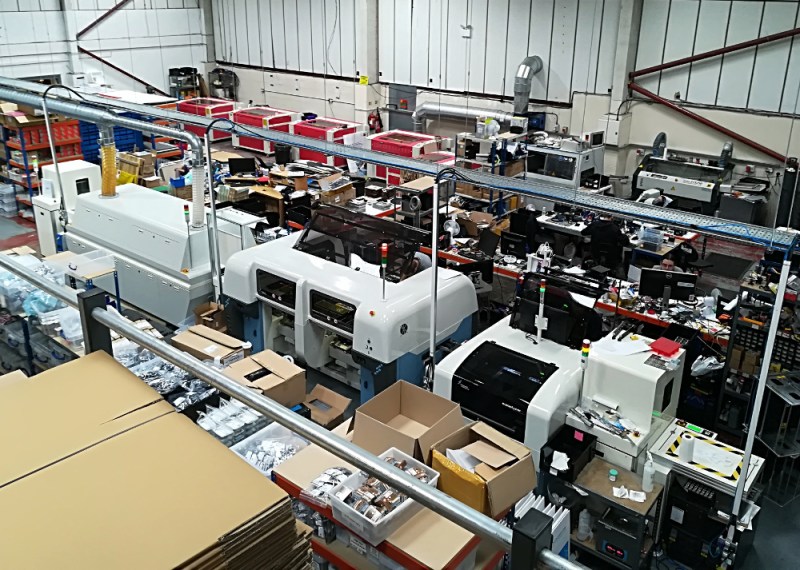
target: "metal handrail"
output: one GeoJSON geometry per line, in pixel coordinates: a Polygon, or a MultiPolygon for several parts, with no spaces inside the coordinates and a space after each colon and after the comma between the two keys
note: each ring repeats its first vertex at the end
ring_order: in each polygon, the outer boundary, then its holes
{"type": "MultiPolygon", "coordinates": [[[[96,307],[89,315],[81,315],[82,319],[91,318],[142,346],[164,359],[189,372],[222,392],[239,400],[269,418],[357,467],[381,479],[440,515],[509,551],[511,547],[513,533],[511,529],[445,494],[394,468],[376,456],[288,409],[282,405],[238,383],[194,357],[142,331],[121,315],[96,307]]],[[[78,293],[74,290],[48,281],[7,255],[0,255],[0,265],[69,305],[78,308],[78,293]]],[[[540,561],[552,567],[567,570],[582,570],[584,566],[568,561],[546,549],[539,554],[540,561]]]]}

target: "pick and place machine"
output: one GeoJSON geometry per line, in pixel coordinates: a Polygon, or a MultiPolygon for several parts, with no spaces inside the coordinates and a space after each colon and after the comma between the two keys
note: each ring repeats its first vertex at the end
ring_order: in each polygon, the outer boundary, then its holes
{"type": "Polygon", "coordinates": [[[599,317],[592,308],[602,288],[593,291],[589,280],[574,276],[528,273],[525,277],[512,314],[453,351],[435,369],[434,392],[459,403],[467,416],[487,422],[510,437],[523,442],[532,449],[534,460],[538,463],[541,449],[558,428],[566,422],[598,437],[597,448],[610,462],[634,470],[645,451],[666,427],[668,421],[653,417],[654,411],[664,415],[675,414],[682,375],[682,354],[674,362],[677,366],[672,370],[645,364],[650,355],[642,353],[623,356],[593,349],[582,357],[583,339],[596,340],[601,337],[599,317]],[[621,419],[636,430],[623,434],[612,426],[621,419]],[[539,280],[544,277],[546,281],[543,304],[539,280]],[[589,420],[584,411],[596,416],[589,420]]]}
{"type": "MultiPolygon", "coordinates": [[[[429,345],[431,269],[406,277],[403,272],[414,252],[430,235],[426,232],[388,220],[371,217],[333,206],[318,208],[307,229],[232,255],[227,262],[224,285],[226,295],[238,301],[245,316],[245,339],[254,345],[294,355],[308,366],[359,389],[363,402],[399,379],[421,383],[429,345]],[[381,277],[381,247],[387,244],[385,280],[381,277]]],[[[437,343],[466,340],[471,336],[477,304],[474,286],[467,276],[451,270],[439,269],[437,332],[437,343]]]]}
{"type": "MultiPolygon", "coordinates": [[[[115,197],[104,197],[98,192],[79,194],[75,199],[75,208],[64,236],[66,249],[80,254],[98,250],[103,250],[113,255],[122,299],[169,323],[177,325],[190,315],[195,306],[211,298],[213,293],[207,228],[193,229],[189,222],[186,208],[192,207],[186,201],[133,184],[117,186],[115,197]]],[[[93,280],[95,285],[111,293],[115,290],[112,275],[93,280]]]]}

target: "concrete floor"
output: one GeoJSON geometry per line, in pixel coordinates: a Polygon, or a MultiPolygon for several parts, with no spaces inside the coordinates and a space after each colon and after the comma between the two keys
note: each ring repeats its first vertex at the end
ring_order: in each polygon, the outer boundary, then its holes
{"type": "Polygon", "coordinates": [[[800,535],[800,500],[795,500],[782,508],[767,499],[763,503],[763,511],[759,514],[761,518],[752,549],[741,567],[744,570],[781,569],[798,568],[800,564],[798,560],[797,542],[800,535]]]}
{"type": "Polygon", "coordinates": [[[36,248],[38,244],[34,223],[18,217],[8,218],[4,217],[0,217],[0,251],[25,245],[36,248]]]}

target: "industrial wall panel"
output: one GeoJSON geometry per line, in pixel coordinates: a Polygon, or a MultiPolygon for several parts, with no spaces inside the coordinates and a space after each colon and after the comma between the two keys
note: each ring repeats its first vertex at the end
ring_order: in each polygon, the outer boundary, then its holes
{"type": "Polygon", "coordinates": [[[618,29],[620,16],[621,0],[605,0],[603,12],[600,41],[597,64],[597,70],[594,93],[605,94],[612,90],[614,62],[617,50],[618,29]]]}
{"type": "Polygon", "coordinates": [[[395,0],[378,0],[378,12],[379,28],[378,37],[379,59],[379,66],[380,78],[382,82],[394,83],[395,55],[395,25],[394,16],[395,0]]]}
{"type": "MultiPolygon", "coordinates": [[[[791,40],[782,40],[778,42],[756,47],[755,61],[750,89],[750,96],[747,104],[748,108],[776,112],[780,109],[783,92],[783,86],[786,76],[791,46],[791,40]]],[[[797,16],[798,2],[786,2],[782,3],[768,2],[765,7],[759,36],[765,36],[792,29],[797,16]]]]}
{"type": "Polygon", "coordinates": [[[574,49],[573,68],[570,93],[574,92],[591,93],[595,92],[595,87],[599,46],[604,5],[604,0],[579,0],[577,26],[574,49]]]}
{"type": "Polygon", "coordinates": [[[219,0],[212,0],[211,5],[215,54],[215,58],[219,60],[223,59],[222,32],[222,21],[221,8],[219,0]]]}
{"type": "Polygon", "coordinates": [[[297,35],[299,59],[299,70],[305,72],[314,72],[313,57],[313,45],[320,42],[319,38],[314,37],[310,26],[313,0],[295,0],[297,8],[297,18],[298,28],[297,35]],[[302,43],[299,38],[303,38],[302,43]]]}
{"type": "Polygon", "coordinates": [[[355,0],[339,0],[339,35],[341,55],[341,75],[345,77],[355,77],[356,73],[355,60],[356,49],[355,0]]]}
{"type": "Polygon", "coordinates": [[[412,63],[411,58],[411,34],[409,33],[412,23],[412,0],[395,0],[394,5],[394,14],[395,28],[400,32],[395,34],[394,57],[394,79],[396,83],[403,84],[411,84],[411,67],[412,63]]]}
{"type": "MultiPolygon", "coordinates": [[[[669,17],[670,2],[662,0],[644,0],[642,12],[640,31],[636,61],[636,68],[641,69],[662,63],[665,44],[667,22],[669,17]]],[[[641,85],[652,92],[658,92],[660,75],[656,73],[636,80],[641,85]]]]}
{"type": "MultiPolygon", "coordinates": [[[[800,113],[800,102],[798,98],[800,95],[800,38],[794,37],[790,43],[791,47],[781,104],[780,111],[784,113],[789,113],[796,114],[800,113]]],[[[800,14],[798,14],[795,23],[795,27],[800,26],[800,14]]]]}
{"type": "Polygon", "coordinates": [[[420,87],[428,87],[429,82],[428,67],[430,33],[431,1],[427,0],[413,0],[412,5],[411,38],[411,73],[410,84],[420,87]]]}
{"type": "Polygon", "coordinates": [[[554,0],[532,0],[529,36],[528,41],[528,54],[537,55],[543,59],[543,70],[533,78],[531,94],[531,98],[541,100],[548,99],[547,85],[550,72],[550,59],[554,12],[555,4],[554,0]]]}
{"type": "MultiPolygon", "coordinates": [[[[514,78],[520,62],[529,55],[528,50],[528,40],[530,25],[531,0],[510,0],[509,7],[508,31],[506,46],[504,94],[513,97],[514,78]]],[[[558,0],[562,3],[573,3],[577,4],[577,0],[558,0]]],[[[570,56],[570,68],[572,62],[570,56]]]]}
{"type": "MultiPolygon", "coordinates": [[[[290,0],[281,0],[283,4],[284,24],[285,54],[286,69],[291,70],[300,70],[300,45],[298,39],[298,6],[296,1],[290,0]]],[[[309,38],[305,37],[303,45],[307,48],[309,38]]]]}
{"type": "Polygon", "coordinates": [[[571,100],[571,88],[574,50],[577,27],[577,18],[578,0],[556,0],[554,9],[553,32],[550,60],[550,73],[548,79],[548,99],[552,101],[567,102],[571,100]]]}
{"type": "Polygon", "coordinates": [[[490,0],[488,7],[487,22],[488,35],[485,52],[484,92],[493,95],[502,95],[504,91],[507,28],[509,16],[509,0],[490,0]]]}
{"type": "Polygon", "coordinates": [[[249,47],[250,39],[247,32],[247,0],[234,0],[233,3],[234,10],[235,24],[232,31],[236,42],[236,63],[250,64],[249,57],[249,47]]]}
{"type": "Polygon", "coordinates": [[[490,0],[471,0],[469,14],[469,24],[471,28],[471,38],[467,40],[468,48],[467,64],[468,68],[468,80],[467,91],[479,93],[484,93],[484,80],[486,65],[486,51],[488,35],[496,35],[492,29],[487,30],[487,19],[490,0]]]}
{"type": "Polygon", "coordinates": [[[258,65],[265,67],[275,67],[275,53],[273,49],[272,26],[272,15],[271,11],[270,0],[258,2],[258,15],[256,19],[256,24],[258,27],[258,41],[260,49],[259,60],[258,65]]]}
{"type": "MultiPolygon", "coordinates": [[[[440,89],[444,87],[444,67],[443,62],[446,56],[447,24],[447,8],[448,0],[430,0],[430,38],[428,62],[429,76],[429,87],[435,89],[440,89]]],[[[384,29],[382,25],[380,28],[382,34],[384,29]]]]}
{"type": "Polygon", "coordinates": [[[262,29],[269,29],[271,20],[269,16],[269,0],[265,2],[259,2],[256,0],[246,0],[245,21],[245,26],[242,30],[246,33],[248,48],[248,63],[251,65],[263,66],[271,63],[272,58],[267,59],[266,63],[262,55],[262,29]],[[262,15],[259,9],[260,4],[265,10],[266,19],[262,20],[262,15]]]}
{"type": "Polygon", "coordinates": [[[445,89],[459,92],[466,91],[467,61],[467,51],[469,47],[468,40],[462,37],[462,26],[467,26],[467,8],[470,0],[447,0],[448,11],[446,53],[445,58],[445,89]]]}
{"type": "Polygon", "coordinates": [[[263,13],[258,22],[259,27],[269,29],[270,42],[266,43],[266,38],[262,31],[261,48],[263,55],[264,66],[279,69],[287,69],[287,37],[284,13],[284,0],[271,0],[267,1],[259,0],[258,3],[263,13]]]}
{"type": "Polygon", "coordinates": [[[340,32],[341,30],[338,0],[325,0],[319,3],[323,13],[324,27],[324,45],[325,69],[327,74],[332,75],[342,75],[341,54],[341,41],[340,32]]]}
{"type": "MultiPolygon", "coordinates": [[[[731,1],[702,1],[699,8],[698,19],[696,28],[693,54],[703,53],[722,47],[725,43],[731,7],[731,1]]],[[[712,104],[716,103],[717,89],[721,71],[722,57],[714,58],[694,63],[689,66],[689,79],[686,97],[687,101],[705,104],[712,104]]]]}
{"type": "MultiPolygon", "coordinates": [[[[719,85],[716,104],[722,106],[746,108],[752,75],[755,53],[755,49],[748,49],[723,56],[721,75],[719,85]]],[[[759,37],[759,33],[764,7],[764,2],[754,2],[738,1],[733,3],[727,34],[726,45],[730,45],[759,37]]]]}
{"type": "Polygon", "coordinates": [[[326,48],[327,38],[326,34],[323,1],[319,0],[311,0],[310,5],[311,18],[310,19],[310,34],[312,38],[312,55],[313,73],[325,74],[327,69],[326,54],[326,48]]]}
{"type": "MultiPolygon", "coordinates": [[[[667,62],[692,55],[696,34],[697,23],[700,4],[699,0],[672,0],[666,34],[663,61],[667,62]]],[[[662,71],[661,76],[659,94],[664,97],[673,99],[676,93],[680,94],[680,99],[685,99],[687,93],[689,77],[689,65],[662,71]]]]}

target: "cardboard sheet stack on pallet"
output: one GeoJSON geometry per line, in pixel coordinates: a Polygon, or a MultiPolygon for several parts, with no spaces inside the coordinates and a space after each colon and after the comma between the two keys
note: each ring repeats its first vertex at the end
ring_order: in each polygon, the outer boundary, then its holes
{"type": "Polygon", "coordinates": [[[19,372],[0,377],[0,445],[12,452],[0,466],[0,562],[0,567],[20,570],[42,568],[122,569],[173,568],[204,570],[257,568],[292,569],[309,567],[311,528],[295,521],[288,495],[171,407],[158,394],[101,351],[28,379],[19,372]]]}

